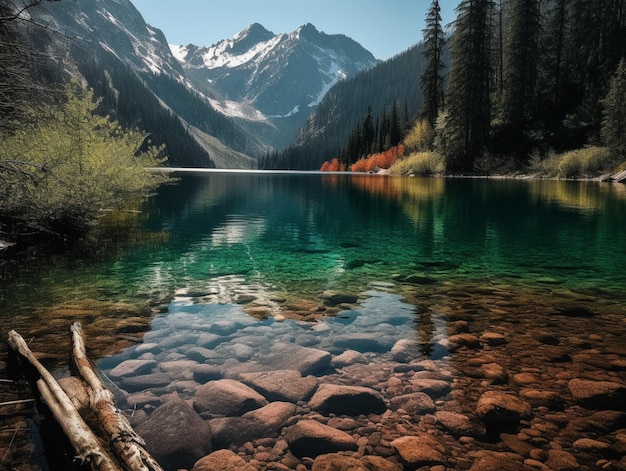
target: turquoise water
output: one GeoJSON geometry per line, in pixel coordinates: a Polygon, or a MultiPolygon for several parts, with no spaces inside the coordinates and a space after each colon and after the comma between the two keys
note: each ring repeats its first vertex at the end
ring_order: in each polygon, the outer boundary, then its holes
{"type": "MultiPolygon", "coordinates": [[[[623,373],[626,302],[626,186],[605,183],[476,179],[406,178],[370,175],[209,172],[181,174],[178,184],[165,186],[139,213],[108,214],[90,237],[62,249],[22,253],[5,252],[0,259],[0,320],[5,329],[16,328],[61,376],[66,374],[69,342],[68,326],[77,319],[84,325],[90,356],[127,396],[144,390],[157,396],[175,393],[188,400],[205,379],[191,368],[212,365],[223,377],[236,378],[244,372],[287,369],[286,361],[305,356],[309,349],[336,357],[351,349],[365,356],[363,367],[337,371],[297,369],[327,378],[386,390],[386,374],[405,361],[428,359],[453,377],[469,400],[455,399],[471,414],[483,386],[470,378],[477,362],[503,364],[510,373],[544,370],[554,389],[567,396],[559,375],[569,375],[573,363],[561,363],[563,357],[585,350],[601,356],[592,363],[594,374],[607,379],[623,373]],[[448,341],[453,334],[468,331],[477,336],[493,331],[507,338],[506,348],[454,352],[448,341]],[[128,359],[142,359],[159,367],[138,376],[115,375],[115,368],[128,359]],[[391,350],[401,340],[417,341],[400,361],[391,350]],[[537,338],[563,349],[552,354],[537,338]]],[[[579,360],[574,367],[592,368],[579,360]]]]}
{"type": "Polygon", "coordinates": [[[64,302],[124,302],[139,305],[170,298],[177,293],[190,293],[206,302],[254,302],[271,314],[283,310],[285,303],[318,302],[329,293],[357,295],[371,283],[413,280],[425,285],[445,282],[507,284],[530,290],[554,287],[600,293],[604,297],[620,297],[626,284],[626,192],[624,186],[589,182],[530,181],[473,179],[429,179],[350,175],[235,173],[184,174],[177,185],[163,187],[142,214],[98,234],[83,244],[58,256],[40,257],[35,264],[26,262],[5,263],[0,297],[0,307],[5,316],[28,314],[64,302]]]}

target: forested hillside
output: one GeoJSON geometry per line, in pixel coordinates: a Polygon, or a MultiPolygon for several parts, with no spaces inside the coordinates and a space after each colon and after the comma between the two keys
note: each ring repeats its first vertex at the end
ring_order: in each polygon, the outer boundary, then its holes
{"type": "MultiPolygon", "coordinates": [[[[433,0],[428,14],[422,43],[391,60],[334,87],[302,130],[294,144],[284,152],[266,156],[262,163],[267,168],[319,169],[323,162],[336,157],[346,169],[361,156],[384,151],[398,142],[394,128],[404,132],[414,125],[416,117],[428,124],[432,137],[423,150],[433,150],[443,159],[447,173],[480,173],[498,171],[514,171],[526,168],[532,160],[539,161],[552,153],[592,146],[606,146],[611,141],[607,129],[620,129],[609,121],[618,119],[626,104],[620,104],[610,90],[619,79],[618,63],[626,54],[626,6],[624,0],[461,0],[457,8],[457,16],[448,38],[444,38],[438,0],[433,0]]],[[[602,150],[594,158],[607,154],[602,150]]]]}
{"type": "Polygon", "coordinates": [[[369,108],[374,127],[380,128],[384,122],[389,122],[395,114],[398,123],[404,128],[415,116],[422,103],[418,80],[423,67],[423,50],[421,45],[417,45],[379,65],[352,78],[338,83],[328,93],[300,131],[294,143],[284,151],[271,154],[262,159],[260,166],[268,168],[319,169],[324,161],[337,156],[352,134],[363,122],[367,117],[369,108]]]}

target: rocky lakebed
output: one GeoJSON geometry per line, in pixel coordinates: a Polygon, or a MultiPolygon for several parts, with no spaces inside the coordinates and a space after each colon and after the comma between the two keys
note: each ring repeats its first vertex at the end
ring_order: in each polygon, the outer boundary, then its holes
{"type": "Polygon", "coordinates": [[[626,308],[614,299],[600,301],[602,293],[568,289],[545,281],[543,290],[527,291],[502,284],[442,284],[435,289],[426,283],[374,283],[357,298],[334,293],[298,312],[259,316],[264,304],[252,297],[241,302],[214,303],[204,293],[181,293],[152,319],[149,330],[137,335],[138,342],[97,362],[121,409],[165,470],[294,470],[298,471],[517,470],[626,470],[626,308]]]}
{"type": "Polygon", "coordinates": [[[626,320],[624,309],[611,302],[602,303],[588,293],[546,286],[545,296],[510,291],[496,285],[459,287],[452,284],[433,290],[423,285],[398,292],[393,284],[377,283],[357,300],[336,294],[326,297],[326,303],[310,307],[311,314],[335,308],[336,313],[310,322],[302,312],[292,318],[270,317],[262,322],[244,313],[245,308],[258,311],[259,306],[232,303],[206,304],[201,297],[180,296],[169,305],[167,313],[157,316],[140,344],[100,361],[99,366],[113,383],[120,405],[165,469],[222,470],[474,470],[626,470],[626,320]]]}

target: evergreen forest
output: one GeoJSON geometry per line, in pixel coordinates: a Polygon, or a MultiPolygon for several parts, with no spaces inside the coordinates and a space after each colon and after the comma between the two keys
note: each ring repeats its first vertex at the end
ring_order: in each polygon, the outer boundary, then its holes
{"type": "Polygon", "coordinates": [[[626,55],[626,16],[624,0],[461,0],[456,10],[456,20],[450,25],[442,25],[439,0],[433,0],[427,15],[422,42],[413,49],[334,88],[302,131],[299,141],[283,152],[267,156],[263,163],[266,168],[318,169],[324,161],[336,158],[345,170],[364,156],[385,151],[401,142],[418,128],[427,130],[428,140],[412,150],[435,152],[448,174],[507,173],[523,171],[547,161],[552,154],[590,148],[588,159],[602,160],[595,166],[610,167],[624,161],[624,94],[618,91],[626,89],[621,62],[626,55]],[[340,126],[339,122],[350,123],[350,129],[340,126]],[[387,95],[386,87],[394,88],[387,95]]]}

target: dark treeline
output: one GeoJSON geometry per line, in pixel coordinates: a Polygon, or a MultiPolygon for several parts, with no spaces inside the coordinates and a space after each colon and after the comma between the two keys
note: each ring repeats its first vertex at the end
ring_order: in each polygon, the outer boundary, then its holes
{"type": "Polygon", "coordinates": [[[354,159],[354,149],[358,147],[369,147],[371,139],[370,124],[374,127],[376,136],[373,140],[378,146],[382,135],[383,146],[396,139],[391,136],[391,127],[399,126],[404,133],[408,122],[414,119],[422,103],[418,80],[423,66],[423,50],[420,44],[348,80],[340,82],[331,89],[300,131],[294,143],[284,151],[269,154],[260,160],[260,168],[319,169],[324,161],[334,157],[341,158],[346,161],[354,159]],[[367,130],[364,134],[362,143],[360,135],[367,120],[367,130]]]}
{"type": "Polygon", "coordinates": [[[611,79],[626,51],[626,19],[623,0],[463,0],[459,4],[450,43],[451,61],[444,113],[438,120],[438,151],[445,157],[447,171],[452,172],[473,172],[477,159],[486,156],[511,156],[514,166],[523,167],[533,153],[543,154],[549,150],[563,151],[602,143],[603,100],[607,95],[611,79]]]}
{"type": "Polygon", "coordinates": [[[604,143],[602,128],[606,110],[605,101],[620,60],[626,53],[626,0],[461,0],[457,8],[457,17],[448,38],[444,38],[438,0],[433,0],[427,17],[423,43],[396,58],[333,88],[302,130],[297,141],[283,152],[268,155],[261,163],[265,167],[316,169],[324,161],[337,156],[344,164],[375,150],[371,142],[380,143],[380,139],[371,138],[371,123],[379,137],[384,119],[393,121],[392,107],[395,102],[402,120],[402,104],[407,103],[408,114],[413,120],[417,114],[435,127],[435,150],[445,157],[447,172],[477,172],[477,162],[491,159],[499,163],[505,155],[509,167],[524,168],[532,155],[543,155],[552,150],[559,152],[604,143]],[[449,61],[443,58],[449,52],[449,61]]]}

